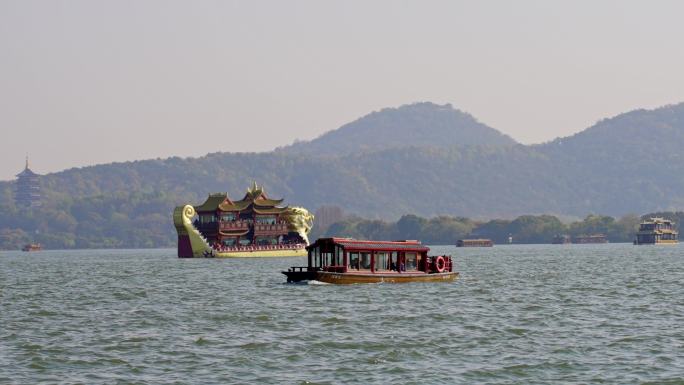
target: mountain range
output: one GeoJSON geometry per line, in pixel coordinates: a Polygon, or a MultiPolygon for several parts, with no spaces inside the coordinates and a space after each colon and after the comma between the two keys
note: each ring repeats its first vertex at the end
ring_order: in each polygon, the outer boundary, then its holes
{"type": "MultiPolygon", "coordinates": [[[[582,217],[590,213],[614,215],[683,209],[684,202],[684,103],[651,110],[636,110],[603,120],[575,135],[536,145],[523,145],[450,105],[418,103],[374,112],[310,141],[297,143],[264,153],[215,153],[197,158],[172,158],[107,164],[67,170],[43,176],[44,210],[54,210],[53,224],[43,223],[42,232],[66,228],[75,233],[97,227],[102,234],[114,234],[112,226],[157,228],[155,237],[164,238],[173,231],[169,217],[173,206],[188,203],[201,203],[209,192],[226,191],[237,198],[253,179],[264,186],[270,196],[285,198],[287,203],[306,207],[313,211],[324,205],[342,207],[346,212],[369,218],[395,219],[406,213],[427,216],[454,215],[478,218],[511,218],[517,215],[546,213],[570,217],[582,217]],[[98,226],[83,227],[93,220],[98,226]]],[[[21,229],[12,198],[13,182],[0,182],[0,219],[0,229],[21,229]]],[[[37,230],[39,226],[35,220],[27,222],[25,231],[37,230]]]]}
{"type": "Polygon", "coordinates": [[[337,129],[330,131],[311,141],[298,142],[277,150],[291,154],[305,154],[311,156],[340,156],[363,152],[372,152],[411,146],[416,147],[429,146],[445,148],[456,146],[481,145],[502,146],[517,144],[512,138],[478,121],[469,114],[453,108],[449,103],[442,106],[425,102],[408,105],[397,108],[387,108],[369,114],[337,129]]]}

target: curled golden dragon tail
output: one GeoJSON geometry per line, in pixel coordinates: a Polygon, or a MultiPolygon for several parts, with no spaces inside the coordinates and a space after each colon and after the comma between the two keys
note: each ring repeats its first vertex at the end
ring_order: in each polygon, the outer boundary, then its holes
{"type": "Polygon", "coordinates": [[[205,257],[213,255],[213,250],[206,240],[194,226],[192,220],[196,213],[194,207],[189,205],[175,207],[173,216],[174,224],[178,234],[178,256],[187,258],[196,257],[205,257]]]}

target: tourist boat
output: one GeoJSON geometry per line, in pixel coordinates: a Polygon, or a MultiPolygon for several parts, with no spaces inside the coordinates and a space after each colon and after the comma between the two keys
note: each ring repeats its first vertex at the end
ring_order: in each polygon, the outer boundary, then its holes
{"type": "Polygon", "coordinates": [[[601,244],[608,243],[607,235],[599,233],[597,234],[586,234],[578,235],[573,238],[572,243],[579,244],[601,244]]]}
{"type": "Polygon", "coordinates": [[[571,242],[571,238],[569,235],[565,234],[558,234],[553,237],[551,244],[570,244],[571,242]]]}
{"type": "Polygon", "coordinates": [[[492,240],[488,239],[462,239],[457,241],[456,246],[459,247],[491,247],[494,245],[493,244],[492,240]]]}
{"type": "Polygon", "coordinates": [[[43,249],[42,248],[41,244],[37,243],[29,243],[22,247],[22,251],[27,252],[41,251],[43,249]]]}
{"type": "Polygon", "coordinates": [[[287,276],[287,282],[316,281],[335,284],[378,283],[385,282],[394,283],[440,281],[452,281],[460,274],[453,271],[452,260],[450,256],[428,256],[429,248],[414,240],[396,241],[366,241],[347,238],[322,238],[306,248],[308,256],[308,266],[292,267],[282,273],[287,276]]]}
{"type": "Polygon", "coordinates": [[[653,244],[678,244],[678,233],[675,229],[674,223],[670,220],[659,217],[654,217],[644,221],[640,225],[634,241],[634,245],[653,244]]]}
{"type": "Polygon", "coordinates": [[[205,202],[198,206],[186,205],[176,207],[173,214],[174,224],[178,234],[178,257],[184,258],[203,257],[269,257],[306,256],[306,247],[309,243],[308,235],[313,225],[313,216],[306,209],[299,207],[281,207],[282,199],[269,199],[264,190],[254,182],[241,200],[231,200],[226,193],[210,194],[205,202]]]}

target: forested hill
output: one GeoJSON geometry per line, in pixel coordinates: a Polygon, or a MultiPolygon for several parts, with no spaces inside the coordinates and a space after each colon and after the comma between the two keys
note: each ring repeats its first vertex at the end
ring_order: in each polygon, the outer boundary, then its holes
{"type": "Polygon", "coordinates": [[[616,214],[628,212],[647,212],[650,208],[668,210],[684,207],[684,103],[651,110],[636,110],[603,120],[591,127],[570,137],[558,139],[532,148],[549,160],[549,166],[555,172],[558,182],[566,184],[565,194],[559,194],[565,201],[562,212],[575,213],[582,210],[616,214]]]}
{"type": "MultiPolygon", "coordinates": [[[[682,210],[684,204],[684,103],[649,111],[637,110],[604,120],[581,133],[540,145],[526,146],[503,141],[497,145],[464,145],[464,140],[453,146],[415,143],[411,137],[392,137],[396,142],[411,143],[411,147],[368,149],[352,156],[328,151],[331,156],[320,158],[298,151],[276,151],[268,153],[218,153],[199,158],[175,158],[119,163],[74,169],[43,176],[41,181],[46,199],[40,212],[26,213],[16,209],[12,199],[13,182],[0,182],[0,235],[32,234],[37,230],[41,237],[55,236],[53,245],[58,245],[60,239],[70,239],[61,246],[68,247],[159,245],[174,240],[170,216],[174,205],[202,202],[208,192],[227,191],[232,197],[241,196],[252,179],[264,185],[271,196],[285,198],[287,203],[304,206],[314,211],[322,205],[334,205],[361,217],[394,220],[407,213],[423,216],[453,215],[477,218],[511,218],[524,214],[552,214],[582,218],[590,213],[620,216],[625,214],[682,210]]],[[[433,109],[434,105],[412,105],[389,111],[390,116],[401,109],[403,115],[417,106],[420,112],[407,119],[432,121],[422,108],[433,109]]],[[[338,141],[327,142],[326,146],[349,146],[357,143],[344,136],[338,141]]]]}
{"type": "Polygon", "coordinates": [[[411,146],[432,146],[446,148],[456,146],[480,145],[487,146],[509,146],[517,143],[510,137],[478,121],[469,114],[453,108],[450,104],[441,105],[425,102],[406,105],[396,108],[385,108],[378,112],[373,112],[355,121],[329,132],[311,141],[299,142],[277,150],[289,153],[300,153],[319,156],[332,155],[343,155],[358,152],[374,151],[411,146]]]}

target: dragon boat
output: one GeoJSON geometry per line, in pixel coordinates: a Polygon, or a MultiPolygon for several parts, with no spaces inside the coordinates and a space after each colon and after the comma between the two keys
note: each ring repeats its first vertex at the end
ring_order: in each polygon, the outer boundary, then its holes
{"type": "Polygon", "coordinates": [[[390,283],[452,281],[458,277],[459,273],[453,271],[452,260],[450,256],[443,255],[437,256],[428,256],[429,248],[414,240],[396,241],[366,241],[347,238],[321,238],[307,248],[308,260],[308,265],[292,267],[282,273],[286,275],[288,282],[317,281],[336,284],[377,283],[385,282],[390,283]]]}
{"type": "Polygon", "coordinates": [[[309,243],[308,235],[312,228],[314,217],[306,208],[281,206],[283,199],[269,199],[264,189],[254,182],[241,200],[231,200],[226,193],[211,193],[205,202],[197,207],[189,204],[176,207],[173,214],[174,224],[178,234],[178,258],[195,258],[268,257],[307,256],[306,247],[309,243]]]}

